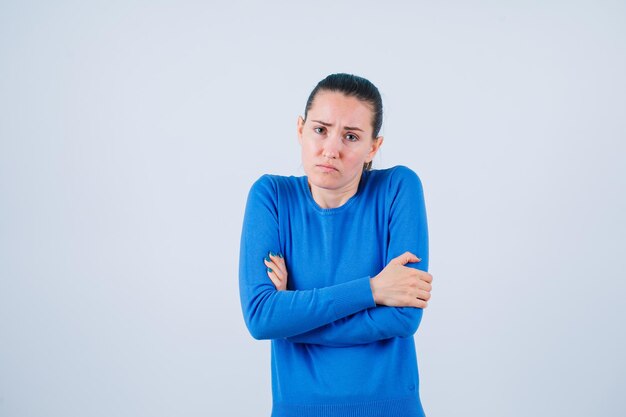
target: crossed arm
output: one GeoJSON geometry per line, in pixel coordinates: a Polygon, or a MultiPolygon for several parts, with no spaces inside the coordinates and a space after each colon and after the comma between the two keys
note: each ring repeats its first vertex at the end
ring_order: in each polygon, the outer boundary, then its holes
{"type": "Polygon", "coordinates": [[[244,219],[240,250],[239,282],[241,305],[247,327],[253,337],[259,339],[277,339],[291,337],[325,325],[375,305],[368,277],[362,277],[329,287],[292,291],[277,291],[265,272],[266,268],[262,261],[270,249],[276,252],[279,245],[279,241],[275,182],[268,176],[263,176],[253,186],[249,194],[244,219]]]}
{"type": "MultiPolygon", "coordinates": [[[[267,257],[261,268],[268,274],[250,288],[250,294],[246,294],[246,286],[242,287],[242,305],[250,332],[257,338],[284,338],[295,343],[319,344],[338,347],[369,343],[394,337],[410,337],[415,333],[422,319],[423,309],[416,305],[426,306],[425,301],[430,298],[430,283],[433,277],[426,272],[428,267],[428,234],[422,187],[418,177],[414,174],[404,177],[391,204],[387,253],[387,266],[374,278],[364,277],[335,286],[310,290],[286,291],[288,276],[284,258],[276,255],[267,257]],[[400,283],[402,277],[412,280],[412,284],[400,283]],[[416,303],[417,297],[421,304],[416,303]]],[[[277,227],[270,226],[265,230],[255,230],[255,233],[277,233],[277,227]]],[[[264,259],[268,254],[264,251],[257,259],[264,259]]],[[[242,237],[242,251],[245,242],[242,237]]],[[[273,207],[267,207],[271,213],[273,207]]],[[[266,199],[265,204],[271,206],[266,199]]]]}
{"type": "MultiPolygon", "coordinates": [[[[422,318],[423,311],[430,296],[432,277],[428,274],[411,268],[411,266],[419,268],[421,260],[408,251],[390,261],[386,268],[378,275],[370,280],[373,295],[377,306],[371,307],[312,330],[287,338],[290,342],[299,343],[307,343],[339,347],[370,343],[394,337],[409,337],[415,334],[422,318]],[[394,285],[398,282],[397,278],[403,275],[409,280],[416,282],[416,288],[405,295],[404,288],[397,290],[398,286],[383,285],[382,292],[380,283],[391,275],[396,279],[391,281],[394,285]],[[417,276],[419,281],[413,279],[417,276]]],[[[284,258],[280,255],[269,254],[265,259],[268,276],[278,291],[285,291],[287,286],[288,273],[284,258]]]]}

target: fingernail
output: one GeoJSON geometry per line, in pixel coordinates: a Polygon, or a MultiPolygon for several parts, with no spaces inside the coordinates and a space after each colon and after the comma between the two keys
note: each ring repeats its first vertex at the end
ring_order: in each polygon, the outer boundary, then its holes
{"type": "Polygon", "coordinates": [[[279,251],[278,256],[281,258],[283,258],[282,252],[281,254],[279,251]]]}
{"type": "Polygon", "coordinates": [[[269,256],[275,256],[275,255],[271,250],[269,253],[269,256]]]}
{"type": "Polygon", "coordinates": [[[274,271],[272,269],[268,267],[267,269],[268,270],[266,271],[270,273],[274,271]]]}
{"type": "Polygon", "coordinates": [[[271,259],[268,257],[263,258],[266,260],[264,261],[271,262],[271,259]]]}
{"type": "Polygon", "coordinates": [[[417,257],[418,261],[421,261],[421,258],[418,257],[418,259],[417,257]]]}

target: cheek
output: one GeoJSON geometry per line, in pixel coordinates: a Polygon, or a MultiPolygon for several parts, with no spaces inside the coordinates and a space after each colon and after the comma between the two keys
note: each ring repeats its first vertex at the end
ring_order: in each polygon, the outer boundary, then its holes
{"type": "Polygon", "coordinates": [[[321,149],[316,141],[312,140],[309,140],[305,141],[302,147],[303,157],[305,154],[309,156],[313,156],[317,155],[320,151],[320,149],[321,149]]]}
{"type": "Polygon", "coordinates": [[[346,154],[346,160],[351,164],[358,165],[362,165],[367,157],[368,154],[367,149],[356,149],[346,154]]]}
{"type": "Polygon", "coordinates": [[[303,161],[305,161],[311,159],[315,154],[315,149],[314,145],[312,145],[310,141],[304,140],[301,146],[301,157],[303,161]]]}

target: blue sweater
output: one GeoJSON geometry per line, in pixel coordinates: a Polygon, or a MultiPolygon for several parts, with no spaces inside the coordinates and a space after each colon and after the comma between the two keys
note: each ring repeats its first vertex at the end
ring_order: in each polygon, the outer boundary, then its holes
{"type": "Polygon", "coordinates": [[[390,169],[366,171],[362,174],[357,193],[341,207],[328,209],[320,208],[312,198],[306,177],[264,175],[253,184],[248,197],[241,238],[239,280],[241,304],[246,325],[255,339],[271,339],[273,417],[374,417],[412,417],[424,415],[419,396],[418,370],[413,336],[421,321],[423,310],[419,308],[376,306],[369,282],[393,259],[408,250],[420,258],[421,262],[406,265],[428,271],[428,233],[422,186],[419,177],[407,167],[398,166],[390,169]],[[287,291],[277,291],[267,275],[263,260],[269,251],[284,254],[288,273],[287,291]]]}

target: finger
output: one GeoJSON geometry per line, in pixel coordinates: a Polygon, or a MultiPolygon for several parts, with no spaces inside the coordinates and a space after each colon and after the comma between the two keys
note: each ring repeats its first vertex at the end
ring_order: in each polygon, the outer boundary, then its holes
{"type": "Polygon", "coordinates": [[[287,275],[287,269],[285,263],[284,257],[280,254],[274,254],[270,252],[269,256],[279,270],[280,270],[283,278],[287,275]]]}
{"type": "Polygon", "coordinates": [[[432,283],[433,278],[431,274],[427,272],[419,270],[419,278],[423,281],[429,283],[429,284],[432,283]]]}
{"type": "Polygon", "coordinates": [[[418,288],[425,291],[430,292],[432,291],[432,285],[429,283],[425,281],[419,280],[417,286],[418,284],[418,288]]]}
{"type": "Polygon", "coordinates": [[[421,308],[423,309],[427,307],[428,305],[429,304],[425,301],[417,298],[414,300],[413,307],[421,308]]]}
{"type": "Polygon", "coordinates": [[[419,262],[422,260],[412,253],[407,251],[401,255],[393,259],[391,262],[394,262],[400,265],[406,265],[407,263],[414,262],[419,262]]]}
{"type": "Polygon", "coordinates": [[[267,268],[267,274],[270,279],[275,287],[278,288],[280,287],[282,283],[281,283],[280,279],[279,279],[271,268],[267,268]]]}
{"type": "Polygon", "coordinates": [[[431,293],[427,291],[422,290],[418,290],[417,293],[416,298],[420,300],[426,301],[430,300],[431,296],[431,293]]]}
{"type": "Polygon", "coordinates": [[[271,269],[271,271],[280,281],[284,281],[285,276],[284,272],[280,270],[280,267],[274,262],[270,260],[269,261],[267,257],[263,260],[267,268],[271,269]]]}
{"type": "MultiPolygon", "coordinates": [[[[282,268],[282,266],[285,264],[283,256],[279,253],[275,253],[271,251],[269,251],[267,256],[266,259],[268,259],[274,262],[277,266],[282,268]]],[[[283,268],[283,269],[287,269],[285,268],[283,268]]]]}

